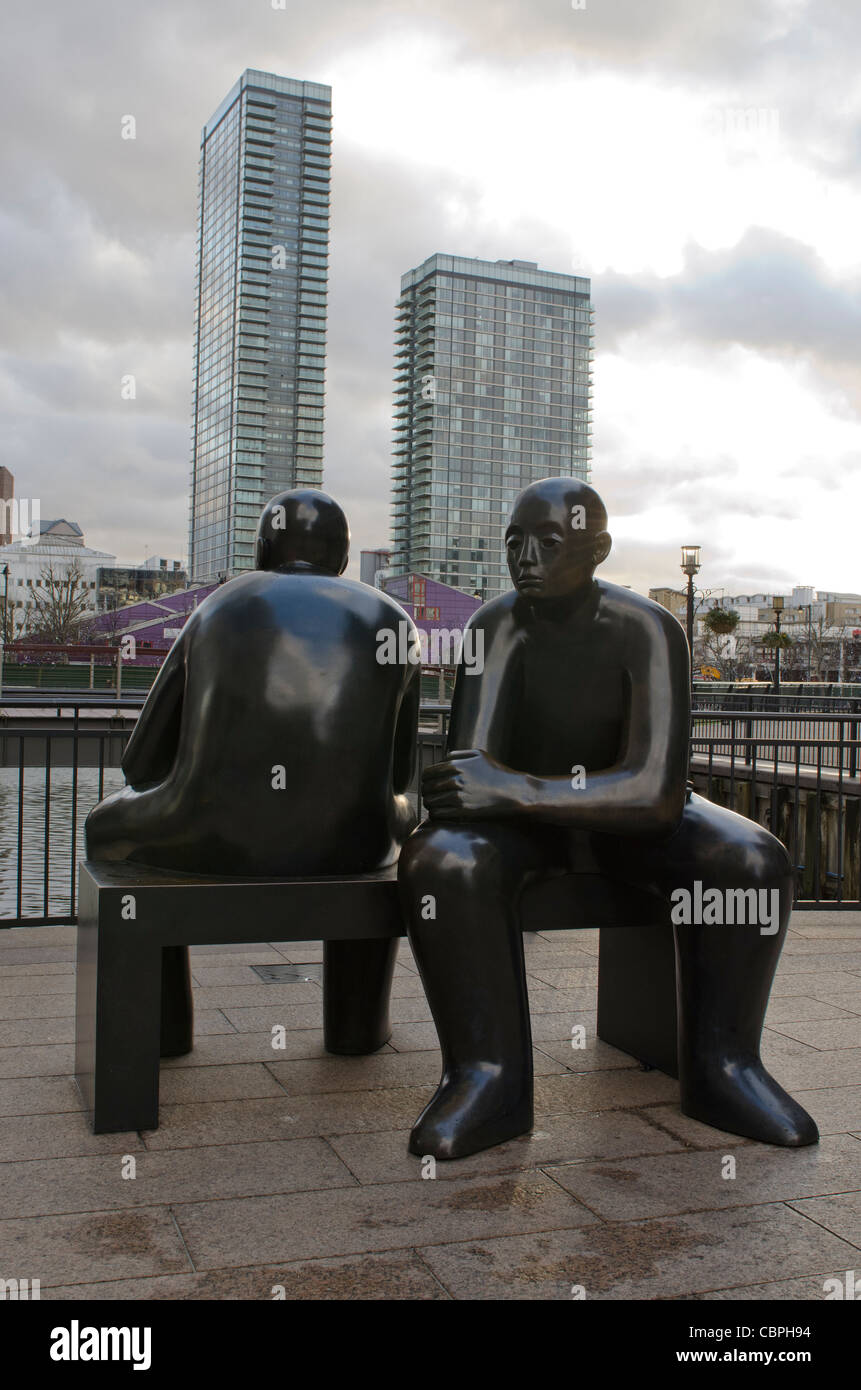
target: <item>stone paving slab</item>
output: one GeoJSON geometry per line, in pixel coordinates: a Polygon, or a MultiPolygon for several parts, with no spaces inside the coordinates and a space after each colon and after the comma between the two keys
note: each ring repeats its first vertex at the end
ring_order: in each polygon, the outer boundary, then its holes
{"type": "Polygon", "coordinates": [[[823,1000],[834,1005],[851,1014],[861,1014],[861,988],[852,989],[848,990],[834,991],[827,996],[822,996],[823,1000]]]}
{"type": "MultiPolygon", "coordinates": [[[[0,1122],[0,1165],[25,1160],[38,1160],[83,1155],[137,1153],[145,1148],[138,1132],[93,1135],[82,1110],[77,1112],[17,1115],[13,1122],[0,1122]]],[[[3,1168],[0,1166],[0,1190],[2,1190],[3,1168]]]]}
{"type": "MultiPolygon", "coordinates": [[[[597,1015],[594,1010],[595,994],[591,991],[585,1002],[590,1008],[570,1012],[532,1014],[531,1025],[533,1043],[538,1045],[546,1052],[545,1042],[565,1044],[565,1048],[570,1049],[572,1020],[594,1026],[597,1015]]],[[[427,1050],[438,1045],[438,1038],[435,1026],[431,1020],[407,1025],[395,1024],[389,1044],[397,1051],[427,1050]]],[[[638,1061],[613,1049],[617,1066],[639,1066],[638,1061]]]]}
{"type": "MultiPolygon", "coordinates": [[[[784,1023],[791,1022],[852,1017],[852,1010],[841,1007],[833,1003],[800,994],[776,997],[771,1001],[766,1016],[766,1025],[779,1030],[784,1023]]],[[[861,991],[857,996],[861,1001],[861,991]]]]}
{"type": "Polygon", "coordinates": [[[779,1149],[759,1144],[748,1144],[736,1152],[727,1145],[725,1153],[735,1160],[735,1177],[725,1178],[725,1155],[721,1150],[682,1153],[601,1163],[560,1165],[545,1168],[563,1187],[603,1218],[616,1221],[670,1215],[703,1209],[716,1210],[861,1189],[861,1143],[846,1134],[824,1137],[819,1144],[802,1149],[779,1149]]]}
{"type": "Polygon", "coordinates": [[[629,1108],[669,1100],[678,1103],[678,1082],[657,1070],[647,1071],[636,1069],[607,1069],[562,1076],[535,1078],[535,1113],[576,1113],[629,1108]]]}
{"type": "Polygon", "coordinates": [[[284,1094],[277,1096],[226,1101],[194,1102],[183,1104],[161,1103],[159,1113],[159,1126],[157,1130],[140,1132],[145,1148],[153,1151],[178,1148],[198,1149],[202,1147],[245,1142],[249,1143],[317,1135],[320,1126],[305,1124],[293,1113],[295,1108],[284,1094]]]}
{"type": "Polygon", "coordinates": [[[40,1278],[43,1299],[52,1285],[80,1284],[97,1279],[133,1279],[148,1276],[191,1272],[193,1267],[171,1212],[163,1206],[57,1216],[32,1216],[0,1222],[0,1244],[6,1268],[28,1272],[17,1277],[40,1278]]]}
{"type": "Polygon", "coordinates": [[[772,1025],[773,1029],[787,1036],[806,1043],[820,1051],[830,1051],[850,1048],[861,1049],[861,1015],[852,1015],[839,1019],[825,1019],[777,1023],[772,1025]]]}
{"type": "Polygon", "coordinates": [[[856,1248],[861,1249],[861,1190],[838,1195],[813,1197],[805,1200],[794,1200],[789,1204],[797,1211],[815,1221],[821,1226],[853,1244],[856,1248]]]}
{"type": "Polygon", "coordinates": [[[83,1111],[83,1101],[72,1076],[57,1077],[31,1077],[0,1080],[0,1117],[20,1115],[63,1113],[71,1111],[83,1111]]]}
{"type": "Polygon", "coordinates": [[[322,1010],[322,992],[318,984],[311,982],[266,983],[258,979],[256,983],[196,989],[194,995],[195,1005],[203,1008],[216,1007],[221,1009],[249,1007],[270,1007],[274,1010],[282,1006],[291,1007],[310,1003],[322,1010]]]}
{"type": "Polygon", "coordinates": [[[824,911],[799,910],[792,913],[791,924],[792,933],[808,937],[824,937],[831,941],[847,936],[861,937],[861,911],[852,910],[824,911]]]}
{"type": "Polygon", "coordinates": [[[2,941],[4,933],[0,931],[0,964],[13,964],[36,965],[46,963],[75,963],[75,947],[32,946],[24,948],[5,945],[2,941]]]}
{"type": "Polygon", "coordinates": [[[650,1105],[635,1112],[647,1119],[650,1123],[663,1129],[690,1148],[727,1150],[728,1145],[734,1149],[752,1142],[744,1138],[702,1123],[684,1114],[677,1105],[650,1105]]]}
{"type": "Polygon", "coordinates": [[[0,1021],[22,1019],[57,1017],[74,1017],[75,1007],[75,995],[72,990],[42,995],[22,995],[17,993],[0,997],[0,1021]]]}
{"type": "Polygon", "coordinates": [[[59,1075],[72,1074],[74,1069],[74,1048],[71,1043],[38,1045],[21,1047],[7,1046],[0,1049],[0,1078],[6,1078],[45,1075],[59,1075]]]}
{"type": "Polygon", "coordinates": [[[782,996],[803,994],[826,999],[837,993],[861,989],[861,973],[847,971],[819,970],[812,972],[785,969],[781,963],[772,987],[771,998],[778,998],[782,996]]]}
{"type": "Polygon", "coordinates": [[[321,1192],[206,1202],[175,1206],[174,1215],[197,1270],[371,1251],[401,1249],[441,1242],[590,1224],[598,1220],[541,1171],[529,1170],[517,1174],[437,1182],[417,1178],[413,1184],[391,1183],[343,1189],[337,1195],[321,1192]]]}
{"type": "Polygon", "coordinates": [[[231,1103],[221,1102],[160,1105],[160,1129],[144,1133],[147,1148],[188,1147],[197,1144],[214,1145],[234,1139],[276,1137],[325,1136],[376,1131],[409,1129],[433,1093],[433,1086],[424,1088],[401,1087],[391,1090],[334,1093],[318,1096],[286,1096],[282,1088],[277,1087],[278,1097],[235,1100],[231,1103]],[[248,1134],[243,1131],[243,1123],[248,1124],[248,1134]]]}
{"type": "Polygon", "coordinates": [[[327,1143],[317,1138],[306,1138],[153,1152],[136,1145],[134,1177],[125,1176],[128,1166],[120,1153],[3,1163],[0,1173],[0,1222],[25,1209],[34,1215],[42,1215],[168,1205],[185,1201],[206,1201],[231,1197],[355,1186],[356,1180],[327,1143]]]}
{"type": "Polygon", "coordinates": [[[272,1300],[277,1294],[287,1301],[350,1300],[420,1301],[451,1300],[449,1295],[418,1254],[410,1250],[321,1260],[307,1260],[286,1264],[211,1271],[203,1273],[108,1281],[86,1285],[76,1284],[51,1288],[50,1297],[55,1300],[272,1300]]]}
{"type": "Polygon", "coordinates": [[[827,1134],[851,1132],[861,1127],[861,1085],[833,1086],[808,1090],[793,1089],[794,1098],[813,1116],[822,1135],[827,1134]]]}
{"type": "Polygon", "coordinates": [[[649,1221],[601,1223],[577,1229],[563,1228],[505,1239],[469,1240],[420,1248],[423,1259],[455,1298],[483,1300],[571,1300],[572,1285],[583,1286],[587,1300],[648,1300],[680,1296],[685,1298],[736,1283],[821,1272],[823,1279],[833,1271],[852,1267],[854,1248],[780,1203],[731,1211],[704,1212],[649,1221]]]}
{"type": "Polygon", "coordinates": [[[77,929],[73,926],[44,926],[39,928],[10,929],[0,930],[0,952],[4,953],[3,959],[6,963],[6,952],[24,948],[29,949],[47,947],[63,947],[74,949],[77,929]]]}
{"type": "Polygon", "coordinates": [[[194,974],[198,969],[235,968],[242,965],[284,965],[289,963],[282,954],[273,948],[234,946],[227,944],[212,946],[190,948],[191,967],[194,974]]]}
{"type": "Polygon", "coordinates": [[[706,1294],[701,1293],[690,1295],[698,1301],[748,1301],[813,1301],[826,1299],[831,1290],[824,1287],[827,1279],[836,1279],[845,1286],[846,1271],[841,1268],[795,1279],[778,1280],[771,1283],[751,1284],[710,1291],[706,1294]]]}
{"type": "Polygon", "coordinates": [[[279,1046],[283,1035],[277,1034],[278,1048],[273,1048],[273,1032],[238,1032],[230,1026],[228,1032],[218,1035],[211,1035],[196,1041],[193,1051],[183,1056],[162,1061],[162,1074],[167,1070],[250,1062],[268,1063],[272,1060],[330,1056],[324,1049],[322,1028],[286,1032],[283,1036],[284,1046],[279,1046]]]}
{"type": "MultiPolygon", "coordinates": [[[[28,966],[7,967],[0,956],[0,998],[11,997],[40,997],[59,994],[75,994],[75,980],[74,967],[70,965],[55,966],[55,971],[64,973],[44,974],[36,974],[34,969],[28,966]]],[[[46,971],[50,968],[46,965],[39,968],[46,971]]]]}
{"type": "MultiPolygon", "coordinates": [[[[598,1114],[536,1116],[535,1127],[530,1134],[456,1162],[437,1162],[435,1180],[448,1180],[515,1169],[535,1168],[565,1159],[581,1159],[612,1155],[616,1157],[679,1151],[682,1145],[669,1134],[650,1124],[637,1113],[611,1112],[598,1114]]],[[[407,1151],[409,1132],[404,1130],[381,1133],[343,1135],[330,1138],[330,1144],[362,1184],[398,1181],[415,1181],[422,1160],[407,1151]]]]}
{"type": "MultiPolygon", "coordinates": [[[[0,1020],[0,1052],[7,1047],[24,1047],[42,1044],[73,1043],[75,1038],[75,1014],[71,1011],[61,1016],[33,1017],[0,1020]]],[[[213,1009],[195,1011],[195,1035],[200,1038],[231,1033],[236,1038],[236,1031],[220,1011],[213,1009]]]]}
{"type": "MultiPolygon", "coordinates": [[[[810,1049],[808,1056],[786,1057],[780,1058],[779,1065],[769,1066],[773,1074],[787,1090],[817,1089],[823,1087],[861,1085],[861,1047],[825,1052],[820,1052],[810,1049]]],[[[767,1053],[763,1048],[763,1057],[767,1059],[767,1053]]]]}
{"type": "MultiPolygon", "coordinates": [[[[269,1069],[289,1095],[315,1095],[352,1090],[387,1089],[403,1086],[427,1086],[431,1095],[440,1081],[442,1066],[439,1050],[422,1052],[380,1053],[364,1057],[337,1057],[328,1055],[317,1059],[269,1062],[269,1069]]],[[[565,1069],[562,1064],[534,1049],[535,1075],[564,1074],[565,1069]]]]}
{"type": "Polygon", "coordinates": [[[539,1043],[540,1050],[548,1056],[565,1065],[568,1069],[578,1073],[606,1069],[635,1068],[640,1070],[640,1062],[597,1038],[595,1034],[594,1027],[586,1024],[587,1015],[581,1015],[577,1021],[587,1026],[586,1048],[572,1048],[570,1037],[565,1041],[543,1041],[539,1043]]]}
{"type": "Polygon", "coordinates": [[[253,1064],[217,1065],[198,1067],[162,1067],[160,1087],[160,1101],[176,1103],[185,1100],[224,1100],[284,1094],[282,1089],[263,1063],[253,1064]]]}

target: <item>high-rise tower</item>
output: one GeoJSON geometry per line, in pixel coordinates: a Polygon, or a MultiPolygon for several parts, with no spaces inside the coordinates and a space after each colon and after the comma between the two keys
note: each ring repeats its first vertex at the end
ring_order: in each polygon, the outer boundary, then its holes
{"type": "Polygon", "coordinates": [[[417,572],[488,599],[510,587],[504,552],[504,531],[512,502],[523,487],[542,477],[567,474],[588,480],[591,448],[592,311],[589,279],[539,270],[536,263],[518,260],[493,262],[437,254],[403,276],[396,320],[395,453],[393,471],[393,573],[417,572]]]}
{"type": "Polygon", "coordinates": [[[331,88],[247,69],[203,129],[201,142],[197,255],[189,573],[194,580],[208,581],[252,568],[254,533],[262,507],[273,494],[295,485],[320,486],[322,474],[331,122],[331,88]]]}

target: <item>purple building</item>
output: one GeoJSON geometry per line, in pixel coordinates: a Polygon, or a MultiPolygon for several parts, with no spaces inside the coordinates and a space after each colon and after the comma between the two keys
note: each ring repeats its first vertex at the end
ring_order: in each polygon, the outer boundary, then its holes
{"type": "Polygon", "coordinates": [[[88,642],[104,641],[117,646],[123,637],[130,635],[135,639],[135,656],[127,664],[141,666],[159,666],[190,615],[218,585],[209,584],[168,594],[158,599],[145,600],[99,614],[88,623],[83,639],[88,642]]]}
{"type": "Polygon", "coordinates": [[[413,573],[388,579],[384,591],[395,599],[413,619],[420,633],[426,633],[430,659],[427,664],[452,664],[444,660],[440,663],[433,660],[435,648],[434,635],[447,632],[462,632],[468,620],[481,605],[482,600],[446,584],[419,574],[413,573]]]}

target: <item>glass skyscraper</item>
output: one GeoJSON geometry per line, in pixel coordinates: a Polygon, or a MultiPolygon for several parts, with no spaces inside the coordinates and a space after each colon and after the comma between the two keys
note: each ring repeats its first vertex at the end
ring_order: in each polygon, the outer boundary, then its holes
{"type": "Polygon", "coordinates": [[[331,117],[331,88],[247,69],[204,128],[201,141],[197,252],[189,573],[193,579],[206,582],[252,568],[254,534],[261,509],[273,494],[296,485],[320,486],[322,476],[331,117]]]}
{"type": "Polygon", "coordinates": [[[512,503],[523,486],[548,475],[589,478],[591,431],[592,310],[589,279],[539,270],[535,263],[517,260],[492,262],[437,254],[403,276],[396,313],[395,436],[393,475],[393,574],[416,572],[488,599],[510,587],[504,551],[504,532],[512,503]]]}

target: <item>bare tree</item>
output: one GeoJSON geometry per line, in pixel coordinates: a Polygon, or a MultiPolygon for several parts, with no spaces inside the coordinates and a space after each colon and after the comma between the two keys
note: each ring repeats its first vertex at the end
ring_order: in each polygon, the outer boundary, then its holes
{"type": "Polygon", "coordinates": [[[77,637],[82,622],[89,612],[88,598],[84,585],[84,578],[79,565],[77,560],[63,572],[56,573],[52,564],[43,570],[39,586],[33,589],[30,604],[30,636],[60,645],[74,641],[77,637]]]}
{"type": "Polygon", "coordinates": [[[803,647],[812,677],[819,677],[824,679],[830,666],[837,664],[838,643],[842,635],[841,630],[827,624],[824,615],[820,615],[813,623],[809,624],[805,637],[799,640],[798,645],[803,647]]]}

